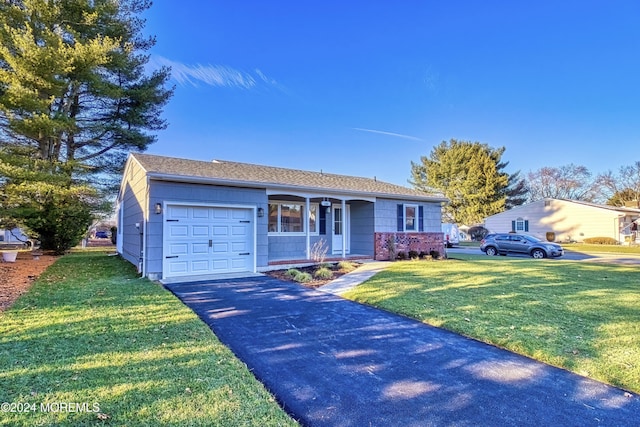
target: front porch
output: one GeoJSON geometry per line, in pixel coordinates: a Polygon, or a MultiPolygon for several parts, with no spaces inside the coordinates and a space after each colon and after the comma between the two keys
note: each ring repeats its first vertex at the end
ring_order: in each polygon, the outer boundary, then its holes
{"type": "Polygon", "coordinates": [[[374,200],[355,199],[331,194],[323,195],[271,193],[268,196],[268,265],[261,268],[261,272],[273,267],[282,268],[287,265],[301,266],[314,264],[314,260],[323,257],[330,262],[348,259],[374,259],[374,200]]]}
{"type": "MultiPolygon", "coordinates": [[[[292,259],[282,259],[269,261],[268,266],[264,267],[258,268],[258,272],[263,272],[275,270],[282,270],[292,268],[306,267],[318,264],[318,262],[308,259],[302,258],[292,259]]],[[[349,254],[344,257],[338,256],[329,256],[324,259],[324,263],[334,263],[342,261],[366,262],[373,261],[373,257],[371,255],[359,254],[349,254]]]]}

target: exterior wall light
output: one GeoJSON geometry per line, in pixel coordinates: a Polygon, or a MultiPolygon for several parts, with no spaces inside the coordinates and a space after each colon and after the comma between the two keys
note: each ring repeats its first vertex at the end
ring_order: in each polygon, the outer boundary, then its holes
{"type": "Polygon", "coordinates": [[[155,214],[159,214],[158,215],[162,213],[162,207],[161,203],[156,203],[155,206],[155,214]]]}
{"type": "Polygon", "coordinates": [[[257,216],[260,217],[264,217],[264,209],[261,207],[260,206],[257,210],[257,216]]]}

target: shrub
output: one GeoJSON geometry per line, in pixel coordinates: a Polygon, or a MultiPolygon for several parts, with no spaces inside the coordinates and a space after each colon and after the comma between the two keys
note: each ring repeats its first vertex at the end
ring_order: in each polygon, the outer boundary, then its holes
{"type": "Polygon", "coordinates": [[[320,267],[314,272],[314,276],[319,279],[329,279],[333,277],[333,273],[329,268],[325,267],[320,267]]]}
{"type": "Polygon", "coordinates": [[[389,254],[389,260],[395,260],[396,258],[396,251],[397,249],[395,243],[395,236],[389,236],[386,241],[389,254]]]}
{"type": "Polygon", "coordinates": [[[397,255],[397,259],[401,260],[405,260],[407,256],[405,252],[403,251],[399,251],[397,255]]]}
{"type": "Polygon", "coordinates": [[[337,265],[339,270],[343,272],[350,272],[356,269],[356,265],[353,263],[349,261],[340,261],[337,265]]]}
{"type": "Polygon", "coordinates": [[[469,228],[468,232],[470,236],[473,241],[481,241],[489,232],[485,227],[479,226],[475,226],[470,228],[469,228]]]}
{"type": "Polygon", "coordinates": [[[582,242],[590,244],[613,245],[617,245],[618,243],[616,240],[610,237],[593,237],[589,238],[585,238],[582,242]]]}
{"type": "Polygon", "coordinates": [[[428,257],[429,256],[431,256],[426,252],[422,251],[419,253],[419,257],[422,259],[424,259],[428,257]]]}
{"type": "Polygon", "coordinates": [[[436,250],[431,250],[430,252],[430,256],[434,259],[439,259],[440,257],[440,253],[436,250]]]}
{"type": "Polygon", "coordinates": [[[419,255],[419,253],[418,252],[414,250],[410,250],[408,253],[409,260],[410,259],[418,259],[419,255]]]}
{"type": "Polygon", "coordinates": [[[312,277],[310,273],[304,272],[298,272],[300,273],[293,278],[296,282],[303,283],[305,283],[311,281],[312,279],[312,277]]]}
{"type": "Polygon", "coordinates": [[[287,270],[286,275],[292,278],[294,278],[300,274],[302,273],[298,270],[294,268],[290,268],[292,269],[287,270]]]}
{"type": "Polygon", "coordinates": [[[314,243],[311,249],[311,257],[314,261],[318,263],[323,264],[327,254],[328,250],[328,246],[325,239],[321,239],[314,243]]]}

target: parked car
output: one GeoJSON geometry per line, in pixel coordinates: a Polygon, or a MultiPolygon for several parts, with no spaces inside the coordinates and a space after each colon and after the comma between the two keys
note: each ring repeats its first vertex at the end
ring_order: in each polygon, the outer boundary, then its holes
{"type": "Polygon", "coordinates": [[[445,246],[449,248],[455,245],[458,245],[460,240],[459,233],[460,235],[458,228],[456,224],[446,223],[441,223],[441,229],[444,235],[444,240],[445,246]]]}
{"type": "Polygon", "coordinates": [[[98,238],[109,238],[109,236],[107,232],[105,231],[98,231],[95,233],[95,237],[98,238]]]}
{"type": "Polygon", "coordinates": [[[564,251],[561,245],[555,243],[544,241],[533,236],[520,234],[508,233],[500,233],[496,234],[488,234],[481,242],[480,250],[491,256],[500,255],[506,255],[510,253],[528,254],[534,258],[539,259],[547,257],[559,257],[564,255],[564,251]]]}

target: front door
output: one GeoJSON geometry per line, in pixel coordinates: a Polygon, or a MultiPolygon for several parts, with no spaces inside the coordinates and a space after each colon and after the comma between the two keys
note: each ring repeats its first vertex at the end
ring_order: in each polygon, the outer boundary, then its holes
{"type": "Polygon", "coordinates": [[[332,241],[332,251],[334,254],[338,253],[342,253],[343,247],[343,233],[346,240],[345,252],[349,254],[350,248],[350,206],[346,204],[346,211],[345,220],[343,224],[342,211],[342,205],[333,205],[332,209],[333,213],[333,225],[332,230],[333,234],[332,241]]]}

